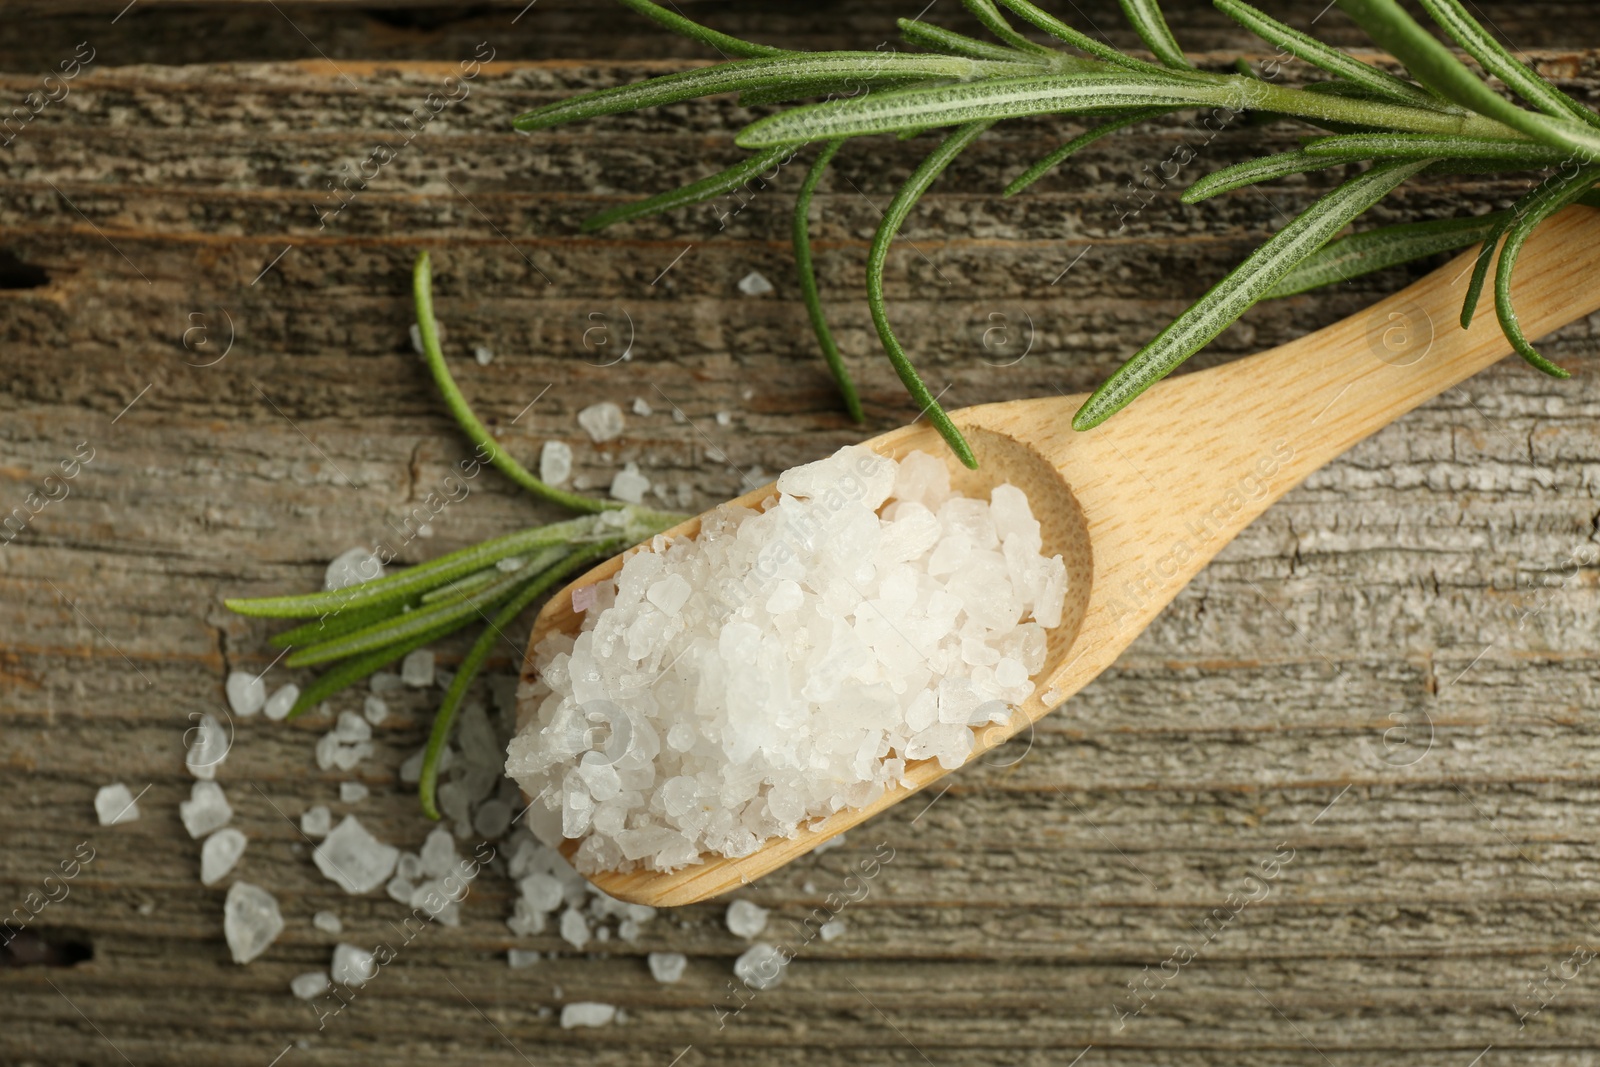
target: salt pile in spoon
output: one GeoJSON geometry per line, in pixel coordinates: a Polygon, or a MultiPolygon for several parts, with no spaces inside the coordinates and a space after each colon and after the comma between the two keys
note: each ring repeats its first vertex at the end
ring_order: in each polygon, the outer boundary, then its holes
{"type": "Polygon", "coordinates": [[[538,709],[510,745],[506,770],[534,800],[527,819],[540,839],[583,838],[574,860],[579,870],[677,869],[707,853],[738,857],[840,809],[866,806],[905,777],[907,761],[937,758],[944,767],[960,766],[974,749],[974,728],[1007,721],[1045,661],[1047,629],[1060,624],[1067,574],[1061,557],[1042,558],[1040,529],[1021,490],[1000,485],[986,502],[952,493],[943,461],[916,451],[898,463],[854,445],[825,460],[786,471],[761,511],[727,505],[707,517],[697,539],[656,540],[627,560],[615,580],[598,583],[578,637],[553,633],[534,650],[539,679],[518,694],[538,709]]]}

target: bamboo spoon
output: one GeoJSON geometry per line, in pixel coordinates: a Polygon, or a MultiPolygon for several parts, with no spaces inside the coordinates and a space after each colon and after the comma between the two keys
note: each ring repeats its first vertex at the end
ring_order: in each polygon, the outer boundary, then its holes
{"type": "MultiPolygon", "coordinates": [[[[1470,330],[1458,327],[1459,309],[1475,253],[1468,254],[1361,313],[1274,350],[1160,383],[1127,409],[1093,431],[1076,433],[1069,426],[1083,395],[981,405],[951,413],[979,457],[980,469],[970,472],[950,457],[953,487],[975,496],[1008,479],[1026,492],[1043,528],[1044,555],[1063,554],[1070,585],[1061,625],[1049,633],[1046,665],[1010,727],[979,731],[974,760],[1079,691],[1107,667],[1217,552],[1279,497],[1343,451],[1510,352],[1489,300],[1481,301],[1470,330]]],[[[840,811],[792,839],[777,839],[739,860],[717,857],[670,874],[646,871],[600,873],[591,879],[601,890],[626,901],[666,907],[697,902],[749,883],[946,775],[935,759],[908,766],[912,786],[891,789],[868,808],[840,811]]],[[[1600,212],[1574,206],[1540,226],[1522,251],[1515,300],[1527,337],[1536,338],[1600,308],[1600,212]]],[[[591,570],[551,599],[535,621],[528,651],[553,631],[577,632],[580,618],[572,612],[572,591],[613,576],[625,554],[591,570]]],[[[898,458],[915,449],[949,457],[937,434],[924,424],[899,429],[865,442],[882,454],[898,458]]],[[[753,508],[776,489],[769,484],[733,502],[753,508]]],[[[668,536],[695,536],[698,517],[668,531],[668,536]]],[[[519,718],[533,713],[533,702],[524,702],[519,718]]]]}

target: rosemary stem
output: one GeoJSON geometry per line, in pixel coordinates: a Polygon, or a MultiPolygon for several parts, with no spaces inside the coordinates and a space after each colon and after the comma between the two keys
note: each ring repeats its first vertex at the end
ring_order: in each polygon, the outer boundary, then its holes
{"type": "Polygon", "coordinates": [[[416,317],[425,357],[442,397],[455,420],[484,458],[518,485],[537,496],[575,511],[589,513],[623,507],[620,502],[604,501],[555,488],[536,477],[502,449],[471,409],[449,372],[439,342],[431,295],[431,267],[429,253],[425,250],[419,253],[414,267],[413,282],[416,317]]]}

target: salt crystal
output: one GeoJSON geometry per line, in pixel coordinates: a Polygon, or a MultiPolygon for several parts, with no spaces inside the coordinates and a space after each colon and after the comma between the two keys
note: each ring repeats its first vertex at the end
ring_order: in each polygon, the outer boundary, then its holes
{"type": "Polygon", "coordinates": [[[488,346],[480,344],[474,347],[474,357],[480,366],[487,366],[494,360],[494,353],[488,346]]]}
{"type": "Polygon", "coordinates": [[[140,813],[133,795],[126,785],[121,782],[99,788],[95,798],[95,809],[100,825],[107,826],[138,820],[140,813]]]}
{"type": "Polygon", "coordinates": [[[653,415],[653,410],[650,404],[641,397],[635,397],[632,402],[631,409],[634,414],[643,417],[653,415]]]}
{"type": "Polygon", "coordinates": [[[180,817],[186,830],[192,838],[199,839],[227,824],[232,817],[232,810],[221,787],[213,781],[200,780],[193,783],[190,798],[179,805],[180,817]]]}
{"type": "Polygon", "coordinates": [[[284,924],[277,902],[269,892],[249,883],[237,881],[229,888],[224,905],[224,934],[233,959],[238,964],[247,964],[262,954],[283,930],[284,924]]]}
{"type": "Polygon", "coordinates": [[[598,1027],[610,1024],[617,1016],[617,1009],[612,1005],[595,1002],[575,1002],[562,1006],[560,1024],[563,1029],[570,1029],[580,1027],[598,1027]]]}
{"type": "Polygon", "coordinates": [[[657,982],[666,984],[675,983],[681,979],[686,969],[688,960],[684,954],[673,952],[653,952],[648,955],[647,962],[652,976],[657,982]]]}
{"type": "Polygon", "coordinates": [[[203,844],[201,858],[201,883],[207,886],[216,885],[231,871],[241,857],[248,843],[243,833],[233,828],[222,828],[210,835],[203,844]]]}
{"type": "Polygon", "coordinates": [[[363,718],[350,711],[341,711],[334,729],[334,736],[342,742],[356,742],[368,740],[371,736],[371,725],[363,718]]]}
{"type": "Polygon", "coordinates": [[[330,591],[346,588],[382,577],[383,573],[382,563],[374,552],[363,547],[358,547],[347,550],[334,559],[326,569],[324,585],[325,590],[330,591]]]}
{"type": "Polygon", "coordinates": [[[233,671],[226,677],[225,688],[228,702],[233,712],[243,717],[252,716],[261,710],[266,701],[266,693],[264,684],[261,678],[246,671],[233,671]]]}
{"type": "Polygon", "coordinates": [[[336,935],[342,932],[342,922],[336,914],[330,911],[324,910],[315,913],[312,918],[312,923],[315,928],[323,932],[336,935]]]}
{"type": "Polygon", "coordinates": [[[401,781],[408,784],[417,784],[420,780],[422,766],[426,757],[426,747],[416,752],[402,762],[398,770],[398,774],[401,781]]]}
{"type": "Polygon", "coordinates": [[[412,323],[409,327],[409,335],[414,352],[420,356],[425,354],[425,349],[421,331],[418,324],[412,323]]]}
{"type": "Polygon", "coordinates": [[[572,471],[573,459],[572,449],[566,443],[556,440],[546,440],[541,449],[539,467],[539,478],[550,486],[559,486],[566,482],[572,471]]]}
{"type": "Polygon", "coordinates": [[[649,588],[646,595],[648,600],[668,616],[676,615],[690,596],[692,588],[687,580],[680,574],[671,574],[660,581],[653,583],[649,588]]]}
{"type": "Polygon", "coordinates": [[[608,401],[595,404],[578,411],[577,421],[594,442],[601,443],[611,440],[621,435],[624,429],[624,421],[620,408],[614,403],[608,401]]]}
{"type": "Polygon", "coordinates": [[[473,815],[474,830],[483,838],[490,841],[497,840],[508,830],[513,812],[510,805],[496,799],[484,802],[473,815]]]}
{"type": "Polygon", "coordinates": [[[824,942],[831,942],[844,935],[847,930],[847,921],[838,917],[823,923],[818,932],[824,942]]]}
{"type": "Polygon", "coordinates": [[[636,464],[629,462],[613,478],[610,489],[610,495],[614,498],[632,504],[638,505],[642,503],[644,494],[650,490],[651,484],[648,478],[640,473],[636,464]]]}
{"type": "Polygon", "coordinates": [[[418,649],[406,655],[402,662],[401,678],[406,685],[417,688],[424,688],[432,685],[434,674],[434,653],[427,649],[418,649]]]}
{"type": "Polygon", "coordinates": [[[724,411],[717,411],[714,417],[718,426],[725,427],[731,425],[732,419],[731,413],[724,411]]]}
{"type": "Polygon", "coordinates": [[[385,722],[389,715],[389,708],[387,702],[377,695],[369,694],[363,699],[363,717],[371,725],[375,726],[385,722]]]}
{"type": "Polygon", "coordinates": [[[543,912],[551,912],[560,906],[564,896],[562,883],[551,875],[541,872],[534,872],[521,879],[518,885],[523,898],[534,909],[543,912]]]}
{"type": "Polygon", "coordinates": [[[560,936],[575,947],[579,949],[583,948],[590,938],[590,928],[582,913],[574,909],[569,909],[562,914],[560,925],[560,936]]]}
{"type": "Polygon", "coordinates": [[[511,969],[526,969],[535,965],[541,959],[540,952],[533,950],[513,949],[508,950],[508,964],[511,969]]]}
{"type": "Polygon", "coordinates": [[[749,988],[756,991],[765,991],[781,983],[789,959],[779,950],[764,943],[756,943],[737,958],[733,966],[733,973],[749,988]]]}
{"type": "Polygon", "coordinates": [[[405,684],[398,674],[386,671],[379,671],[372,674],[369,681],[369,688],[372,693],[379,693],[397,691],[404,688],[405,684]]]}
{"type": "Polygon", "coordinates": [[[280,687],[265,701],[264,712],[267,718],[274,721],[281,721],[288,715],[300,695],[300,688],[291,682],[280,687]]]}
{"type": "Polygon", "coordinates": [[[365,784],[357,781],[346,781],[340,783],[340,801],[349,804],[357,803],[369,796],[369,789],[365,784]]]}
{"type": "Polygon", "coordinates": [[[303,812],[300,821],[300,830],[309,837],[321,838],[326,836],[332,828],[331,811],[324,805],[316,805],[303,812]]]}
{"type": "Polygon", "coordinates": [[[747,900],[739,899],[731,902],[727,909],[725,919],[728,930],[737,936],[749,939],[756,937],[765,929],[769,914],[768,910],[747,900]]]}
{"type": "Polygon", "coordinates": [[[774,291],[770,282],[758,272],[752,271],[739,280],[738,289],[746,295],[751,296],[765,295],[774,291]]]}
{"type": "Polygon", "coordinates": [[[459,861],[454,839],[450,833],[442,827],[434,827],[425,840],[420,853],[420,860],[424,873],[436,877],[443,877],[451,873],[456,867],[459,861]]]}
{"type": "Polygon", "coordinates": [[[378,840],[367,831],[354,816],[347,816],[313,852],[313,859],[322,874],[350,894],[366,893],[384,883],[394,870],[400,850],[378,840]]]}
{"type": "Polygon", "coordinates": [[[329,986],[329,977],[327,972],[305,972],[291,979],[290,986],[292,994],[296,997],[303,1000],[312,1000],[327,990],[329,986]]]}
{"type": "Polygon", "coordinates": [[[187,731],[190,741],[186,756],[186,767],[193,777],[204,780],[214,780],[218,766],[224,761],[231,747],[231,728],[226,731],[216,718],[208,713],[202,713],[196,720],[196,724],[187,731]]]}
{"type": "Polygon", "coordinates": [[[330,975],[333,982],[349,987],[360,987],[377,975],[377,963],[372,952],[341,942],[334,949],[330,971],[330,975]]]}

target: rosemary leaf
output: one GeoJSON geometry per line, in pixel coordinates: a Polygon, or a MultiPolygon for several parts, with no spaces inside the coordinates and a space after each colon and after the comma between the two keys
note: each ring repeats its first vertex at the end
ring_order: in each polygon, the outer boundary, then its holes
{"type": "Polygon", "coordinates": [[[1021,18],[1057,38],[1105,62],[1144,73],[1168,74],[1166,68],[1126,55],[1073,28],[1027,0],[999,0],[999,3],[1021,18]]]}
{"type": "Polygon", "coordinates": [[[1214,6],[1223,13],[1265,40],[1304,61],[1381,97],[1412,106],[1439,109],[1441,102],[1421,88],[1350,56],[1280,22],[1242,0],[1213,0],[1214,6]]]}
{"type": "Polygon", "coordinates": [[[1187,359],[1273,289],[1294,266],[1328,242],[1345,225],[1426,165],[1426,161],[1395,161],[1380,164],[1326,194],[1269,239],[1103,383],[1074,415],[1073,428],[1082,431],[1099,425],[1187,359]]]}
{"type": "Polygon", "coordinates": [[[1045,46],[1029,40],[1014,29],[999,11],[993,0],[963,0],[963,5],[988,30],[1012,48],[1022,52],[1035,54],[1050,55],[1053,50],[1045,46]]]}
{"type": "Polygon", "coordinates": [[[1435,22],[1488,72],[1530,103],[1551,116],[1576,118],[1590,125],[1600,125],[1600,117],[1551,84],[1513,56],[1474,19],[1457,0],[1419,0],[1435,22]]]}
{"type": "Polygon", "coordinates": [[[553,545],[595,539],[597,519],[587,516],[545,526],[535,527],[482,542],[388,576],[338,590],[293,596],[258,598],[228,598],[224,603],[230,610],[245,616],[279,618],[309,618],[387,605],[397,610],[401,602],[460,577],[492,565],[500,560],[553,545]]]}
{"type": "Polygon", "coordinates": [[[836,140],[826,144],[805,177],[796,200],[792,224],[793,251],[802,297],[819,346],[836,381],[848,412],[853,421],[861,424],[865,419],[858,393],[828,324],[817,285],[809,237],[809,212],[815,190],[824,172],[844,141],[836,140]]]}
{"type": "Polygon", "coordinates": [[[336,693],[370,675],[415,650],[442,638],[459,628],[459,624],[452,624],[416,635],[405,641],[378,649],[372,652],[346,660],[317,676],[315,680],[303,689],[284,719],[292,720],[336,693]]]}
{"type": "Polygon", "coordinates": [[[1371,153],[1348,151],[1341,154],[1328,153],[1318,156],[1302,151],[1294,151],[1255,158],[1208,174],[1200,178],[1184,191],[1181,197],[1183,203],[1193,204],[1228,191],[1298,173],[1304,173],[1352,162],[1358,162],[1371,158],[1371,153]]]}
{"type": "Polygon", "coordinates": [[[1151,52],[1167,67],[1181,69],[1192,67],[1171,32],[1156,0],[1119,0],[1124,14],[1151,52]]]}
{"type": "Polygon", "coordinates": [[[1600,155],[1600,132],[1592,127],[1524,110],[1494,92],[1467,69],[1445,46],[1420,26],[1393,0],[1337,0],[1338,5],[1369,33],[1375,41],[1402,62],[1420,81],[1457,103],[1547,144],[1579,150],[1586,159],[1600,155]]]}
{"type": "Polygon", "coordinates": [[[1303,151],[1311,155],[1334,155],[1345,161],[1353,152],[1365,158],[1438,158],[1444,160],[1492,160],[1507,170],[1540,167],[1560,162],[1571,154],[1559,148],[1522,141],[1393,133],[1369,133],[1315,138],[1303,144],[1303,151]]]}
{"type": "Polygon", "coordinates": [[[653,20],[676,33],[707,45],[725,55],[737,55],[743,57],[768,57],[789,54],[786,50],[750,42],[710,29],[682,15],[664,8],[648,0],[619,0],[624,6],[653,20]]]}
{"type": "Polygon", "coordinates": [[[978,40],[933,24],[902,17],[896,21],[902,37],[909,43],[948,54],[993,61],[1014,61],[1020,58],[1016,50],[978,40]]]}
{"type": "Polygon", "coordinates": [[[870,248],[867,264],[867,295],[870,310],[882,344],[902,383],[955,454],[967,467],[975,469],[978,463],[964,437],[923,382],[899,342],[888,320],[883,291],[883,273],[889,246],[914,204],[951,161],[989,127],[990,122],[972,122],[955,130],[923,161],[899,190],[884,215],[870,248]]]}
{"type": "Polygon", "coordinates": [[[774,58],[741,60],[662,76],[638,83],[595,91],[528,111],[513,120],[513,127],[525,131],[543,129],[571,122],[734,91],[770,88],[781,85],[810,92],[825,91],[843,81],[852,80],[867,84],[910,77],[968,79],[1014,73],[1030,64],[993,62],[941,55],[843,51],[839,52],[790,54],[774,58]]]}
{"type": "Polygon", "coordinates": [[[1535,191],[1524,210],[1515,213],[1515,219],[1508,228],[1496,267],[1495,288],[1496,313],[1502,330],[1520,356],[1536,368],[1553,377],[1564,379],[1570,377],[1569,373],[1540,354],[1524,335],[1512,299],[1511,285],[1516,261],[1525,242],[1539,223],[1585,194],[1600,180],[1600,165],[1592,164],[1578,169],[1571,178],[1550,181],[1535,191]]]}
{"type": "Polygon", "coordinates": [[[1064,144],[1032,165],[1008,185],[1003,192],[1003,197],[1009,197],[1023,190],[1078,151],[1097,140],[1120,129],[1167,114],[1169,108],[1148,108],[1138,110],[1110,120],[1088,130],[1064,144]]]}
{"type": "Polygon", "coordinates": [[[593,232],[617,222],[653,215],[712,199],[741,186],[770,166],[784,162],[786,157],[791,157],[796,149],[784,146],[757,153],[711,176],[650,198],[614,207],[591,217],[582,223],[581,231],[593,232]]]}
{"type": "Polygon", "coordinates": [[[410,612],[329,640],[305,647],[285,658],[285,665],[291,667],[314,665],[364,653],[448,626],[453,629],[515,593],[519,585],[565,558],[571,550],[562,546],[553,546],[540,552],[516,571],[460,598],[410,612]]]}
{"type": "Polygon", "coordinates": [[[1302,261],[1279,281],[1267,295],[1267,299],[1281,298],[1352,279],[1375,271],[1439,253],[1466,247],[1485,239],[1503,223],[1509,212],[1498,212],[1483,216],[1443,219],[1385,226],[1335,239],[1302,261]]]}
{"type": "Polygon", "coordinates": [[[325,640],[360,629],[401,613],[415,603],[415,598],[406,598],[399,601],[353,611],[331,612],[310,622],[273,635],[268,642],[275,647],[291,647],[320,640],[325,640]]]}

